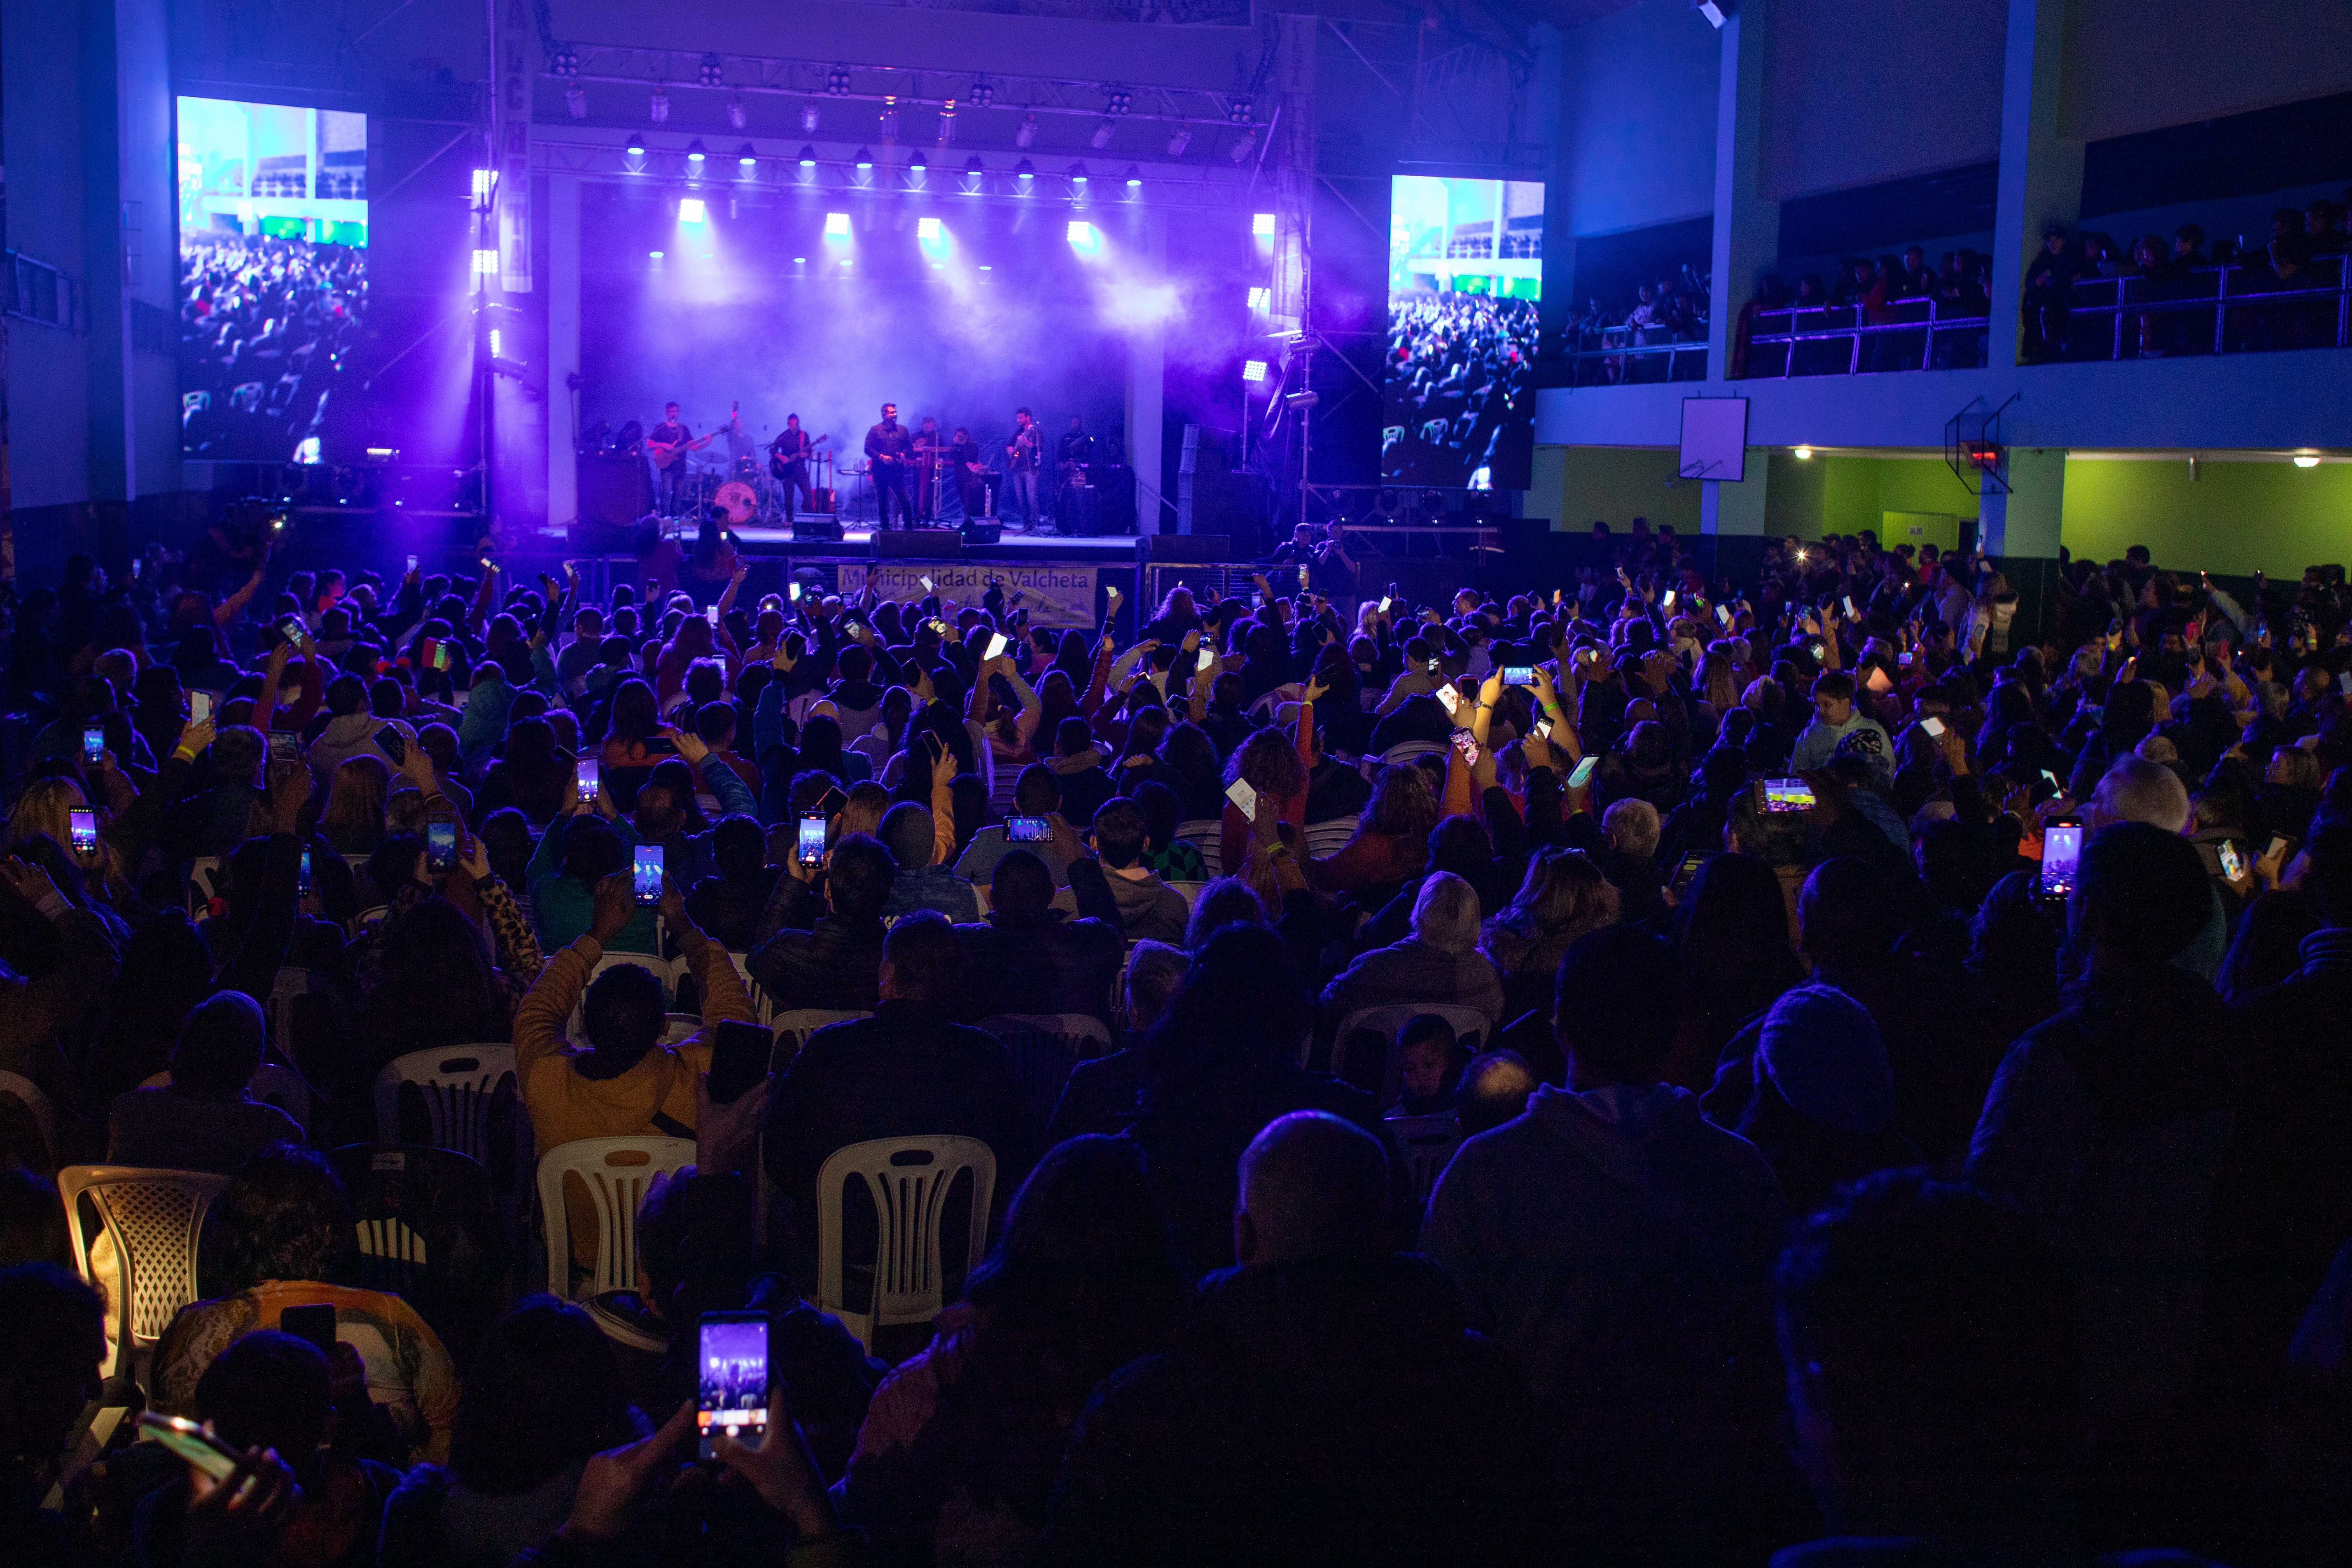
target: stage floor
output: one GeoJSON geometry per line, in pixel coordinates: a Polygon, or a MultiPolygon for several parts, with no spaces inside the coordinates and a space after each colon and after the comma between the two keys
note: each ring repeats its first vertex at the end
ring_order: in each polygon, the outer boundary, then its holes
{"type": "MultiPolygon", "coordinates": [[[[995,544],[963,543],[959,552],[962,559],[1014,563],[1055,560],[1106,565],[1131,563],[1137,558],[1139,540],[1124,534],[1092,537],[1005,531],[995,544]]],[[[872,527],[846,530],[839,540],[797,539],[786,529],[748,525],[730,529],[743,553],[755,557],[812,557],[872,556],[877,554],[872,527]]]]}

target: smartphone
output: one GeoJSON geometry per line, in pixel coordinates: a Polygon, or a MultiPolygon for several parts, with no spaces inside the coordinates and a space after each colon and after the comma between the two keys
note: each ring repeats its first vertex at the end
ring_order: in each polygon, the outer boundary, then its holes
{"type": "Polygon", "coordinates": [[[1385,616],[1391,612],[1392,600],[1390,596],[1383,596],[1379,605],[1379,614],[1385,616]]]}
{"type": "Polygon", "coordinates": [[[1577,764],[1569,776],[1567,783],[1570,789],[1581,789],[1588,785],[1597,766],[1598,754],[1588,753],[1577,764]]]}
{"type": "Polygon", "coordinates": [[[1811,645],[1810,650],[1812,658],[1818,661],[1825,658],[1826,648],[1824,644],[1821,642],[1815,642],[1811,645]]]}
{"type": "Polygon", "coordinates": [[[306,626],[299,617],[289,616],[278,623],[278,629],[285,640],[299,652],[308,652],[310,646],[309,635],[306,626]]]}
{"type": "Polygon", "coordinates": [[[1303,592],[1307,590],[1309,579],[1309,566],[1302,562],[1297,567],[1297,575],[1298,587],[1303,592]]]}
{"type": "Polygon", "coordinates": [[[1874,694],[1883,694],[1892,689],[1894,682],[1886,674],[1883,666],[1873,663],[1864,680],[1865,688],[1874,694]]]}
{"type": "Polygon", "coordinates": [[[1000,632],[992,634],[983,657],[984,660],[992,661],[1003,656],[1009,645],[1008,639],[1000,632]]]}
{"type": "Polygon", "coordinates": [[[82,749],[86,762],[94,763],[100,759],[105,749],[105,741],[102,729],[96,727],[85,728],[82,736],[82,749]]]}
{"type": "Polygon", "coordinates": [[[1440,661],[1433,658],[1428,660],[1426,667],[1426,674],[1433,679],[1439,675],[1440,661]]]}
{"type": "Polygon", "coordinates": [[[1006,821],[1006,842],[1014,844],[1050,843],[1053,838],[1052,826],[1047,818],[1041,816],[1013,816],[1006,821]]]}
{"type": "Polygon", "coordinates": [[[1254,819],[1257,802],[1257,792],[1244,779],[1236,778],[1226,789],[1225,795],[1242,813],[1244,817],[1254,819]]]}
{"type": "Polygon", "coordinates": [[[800,864],[805,867],[816,867],[823,863],[826,850],[827,817],[820,814],[811,814],[799,819],[796,853],[800,864]]]}
{"type": "Polygon", "coordinates": [[[918,581],[927,594],[934,591],[934,582],[929,575],[919,575],[918,581]]]}
{"type": "Polygon", "coordinates": [[[1450,682],[1439,686],[1433,693],[1447,714],[1452,717],[1457,712],[1461,700],[1459,694],[1450,682]]]}
{"type": "Polygon", "coordinates": [[[274,761],[295,761],[298,754],[299,738],[294,732],[271,731],[268,735],[268,741],[269,754],[274,761]]]}
{"type": "Polygon", "coordinates": [[[1897,662],[1898,668],[1909,668],[1913,661],[1913,654],[1908,651],[1902,651],[1897,653],[1897,662]]]}
{"type": "Polygon", "coordinates": [[[2039,890],[2044,898],[2063,899],[2074,890],[2084,830],[2079,822],[2052,823],[2044,827],[2042,863],[2039,878],[2039,890]]]}
{"type": "Polygon", "coordinates": [[[2263,858],[2275,859],[2283,858],[2292,842],[2288,836],[2273,836],[2264,851],[2263,858]]]}
{"type": "Polygon", "coordinates": [[[397,727],[387,724],[378,729],[373,737],[374,742],[397,769],[404,764],[406,738],[397,727]]]}
{"type": "Polygon", "coordinates": [[[1842,596],[1842,604],[1849,619],[1858,618],[1858,612],[1852,598],[1850,595],[1842,596]]]}
{"type": "Polygon", "coordinates": [[[1452,737],[1453,744],[1461,753],[1465,763],[1475,767],[1479,760],[1480,752],[1476,741],[1467,730],[1456,730],[1452,737]]]}
{"type": "Polygon", "coordinates": [[[716,1025],[709,1079],[710,1099],[716,1103],[730,1104],[758,1086],[766,1076],[774,1037],[771,1030],[756,1022],[728,1020],[716,1025]]]}
{"type": "Polygon", "coordinates": [[[288,1306],[280,1310],[280,1331],[309,1342],[323,1353],[331,1356],[337,1331],[336,1309],[331,1302],[288,1306]]]}
{"type": "Polygon", "coordinates": [[[436,815],[428,819],[426,826],[426,868],[429,874],[443,874],[454,869],[457,863],[457,825],[454,817],[436,815]]]}
{"type": "Polygon", "coordinates": [[[1762,809],[1768,813],[1790,813],[1811,809],[1817,803],[1811,786],[1801,778],[1780,778],[1759,781],[1762,809]]]}
{"type": "Polygon", "coordinates": [[[718,605],[714,604],[705,608],[704,616],[707,625],[715,629],[719,626],[719,616],[718,605]]]}
{"type": "Polygon", "coordinates": [[[633,881],[635,902],[648,906],[657,904],[661,900],[664,870],[664,850],[659,845],[640,845],[634,849],[633,881]]]}
{"type": "Polygon", "coordinates": [[[788,599],[793,602],[797,602],[801,596],[801,584],[795,581],[788,584],[788,599]]]}
{"type": "Polygon", "coordinates": [[[410,574],[415,574],[418,569],[418,557],[412,553],[406,557],[406,571],[410,574]]]}
{"type": "Polygon", "coordinates": [[[1731,626],[1733,616],[1729,605],[1718,605],[1716,608],[1716,613],[1721,626],[1727,630],[1731,626]]]}
{"type": "Polygon", "coordinates": [[[213,697],[209,692],[202,690],[192,690],[189,694],[190,723],[201,723],[210,721],[213,711],[213,697]]]}
{"type": "Polygon", "coordinates": [[[312,872],[310,849],[305,847],[300,853],[298,873],[298,898],[311,897],[315,892],[315,884],[312,872]]]}
{"type": "Polygon", "coordinates": [[[1939,718],[1930,715],[1922,718],[1919,721],[1919,729],[1931,739],[1940,740],[1948,728],[1939,718]]]}
{"type": "Polygon", "coordinates": [[[94,810],[88,808],[72,808],[69,812],[69,832],[70,847],[77,854],[87,856],[94,854],[98,847],[98,830],[94,810]]]}
{"type": "Polygon", "coordinates": [[[1530,666],[1521,667],[1505,667],[1503,677],[1506,686],[1532,687],[1534,683],[1534,668],[1530,666]]]}
{"type": "Polygon", "coordinates": [[[949,629],[945,622],[941,619],[934,617],[925,623],[928,627],[943,639],[949,636],[949,629]]]}
{"type": "Polygon", "coordinates": [[[1661,600],[1661,608],[1664,611],[1672,611],[1675,605],[1677,595],[1675,590],[1668,589],[1664,592],[1661,600]]]}
{"type": "Polygon", "coordinates": [[[2245,875],[2245,862],[2235,843],[2223,839],[2217,845],[2217,853],[2224,877],[2233,882],[2245,875]]]}
{"type": "Polygon", "coordinates": [[[1709,858],[1703,852],[1691,852],[1685,856],[1671,878],[1668,889],[1671,897],[1677,902],[1685,896],[1693,879],[1709,858]]]}
{"type": "Polygon", "coordinates": [[[2347,696],[2352,696],[2352,668],[2338,673],[2337,679],[2340,689],[2347,696]]]}
{"type": "Polygon", "coordinates": [[[697,1423],[699,1457],[715,1458],[714,1439],[721,1435],[757,1447],[764,1435],[768,1400],[768,1317],[761,1312],[705,1313],[698,1321],[697,1423]]]}
{"type": "Polygon", "coordinates": [[[184,1417],[142,1412],[136,1420],[142,1437],[152,1439],[216,1482],[226,1480],[238,1466],[240,1456],[205,1426],[184,1417]]]}

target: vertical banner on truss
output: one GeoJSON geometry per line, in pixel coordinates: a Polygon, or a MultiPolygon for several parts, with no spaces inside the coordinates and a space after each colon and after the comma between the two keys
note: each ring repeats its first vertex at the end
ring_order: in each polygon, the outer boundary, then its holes
{"type": "Polygon", "coordinates": [[[541,68],[539,31],[531,0],[489,0],[493,58],[492,164],[498,174],[494,190],[501,288],[508,293],[527,293],[533,290],[530,211],[531,89],[541,68]]]}

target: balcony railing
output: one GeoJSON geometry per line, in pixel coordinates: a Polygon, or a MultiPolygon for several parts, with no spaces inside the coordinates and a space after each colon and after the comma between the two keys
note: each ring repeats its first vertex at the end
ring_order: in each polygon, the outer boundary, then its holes
{"type": "Polygon", "coordinates": [[[2029,353],[2036,342],[2050,345],[2038,358],[2073,361],[2193,356],[2302,348],[2352,346],[2352,258],[2324,255],[2303,263],[2294,284],[2278,279],[2268,266],[2207,268],[2175,275],[2076,279],[2063,302],[2028,295],[2024,305],[2029,353]]]}
{"type": "Polygon", "coordinates": [[[1576,337],[1577,346],[1558,357],[1566,368],[1564,376],[1556,372],[1546,377],[1546,384],[1580,387],[1701,381],[1706,377],[1708,344],[1703,336],[1695,341],[1637,341],[1644,337],[1664,340],[1663,329],[1622,325],[1580,331],[1576,337]]]}
{"type": "Polygon", "coordinates": [[[1871,372],[1978,367],[1983,363],[1989,317],[1944,315],[1937,300],[1926,299],[1895,301],[1895,321],[1874,324],[1864,321],[1861,306],[1786,308],[1752,311],[1744,374],[1747,378],[1858,374],[1871,372]]]}

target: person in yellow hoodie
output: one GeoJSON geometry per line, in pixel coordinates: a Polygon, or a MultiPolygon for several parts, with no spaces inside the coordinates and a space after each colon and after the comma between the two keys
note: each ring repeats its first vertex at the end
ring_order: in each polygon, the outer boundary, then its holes
{"type": "MultiPolygon", "coordinates": [[[[616,964],[589,982],[605,945],[624,930],[636,912],[628,874],[614,874],[597,884],[590,931],[554,954],[516,1012],[514,1036],[520,1081],[540,1152],[581,1138],[629,1135],[696,1137],[698,1081],[709,1068],[716,1025],[755,1017],[743,984],[723,948],[693,924],[676,885],[666,879],[659,909],[667,930],[686,955],[703,1002],[701,1029],[677,1046],[663,1044],[666,1019],[662,981],[638,964],[616,964]],[[567,1040],[564,1028],[575,1004],[581,1005],[584,1047],[567,1040]]],[[[593,1267],[598,1244],[594,1207],[584,1187],[568,1178],[566,1205],[573,1259],[593,1267]]]]}

